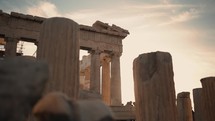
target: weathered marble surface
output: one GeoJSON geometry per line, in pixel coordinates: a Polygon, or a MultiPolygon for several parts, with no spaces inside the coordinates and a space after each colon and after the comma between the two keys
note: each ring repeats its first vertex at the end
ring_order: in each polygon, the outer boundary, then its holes
{"type": "Polygon", "coordinates": [[[193,97],[194,111],[194,118],[195,120],[193,121],[206,121],[204,120],[205,118],[205,114],[206,112],[202,110],[206,110],[204,108],[204,101],[202,92],[202,88],[196,88],[194,89],[193,90],[193,97]]]}
{"type": "Polygon", "coordinates": [[[54,17],[46,20],[42,23],[40,34],[37,52],[37,58],[40,60],[44,60],[48,62],[50,72],[49,75],[49,79],[46,88],[46,92],[57,91],[63,92],[72,98],[77,99],[79,91],[79,33],[79,25],[71,19],[54,17]]]}
{"type": "Polygon", "coordinates": [[[205,115],[205,119],[203,120],[208,121],[215,121],[215,77],[205,77],[207,78],[203,78],[200,80],[202,85],[202,90],[204,107],[205,115]]]}
{"type": "Polygon", "coordinates": [[[176,106],[176,101],[174,84],[173,75],[172,58],[170,54],[165,52],[151,52],[153,53],[148,53],[140,55],[134,60],[133,64],[134,86],[135,90],[135,94],[136,118],[139,121],[175,121],[177,120],[176,111],[177,111],[176,106]]]}
{"type": "Polygon", "coordinates": [[[192,108],[191,104],[190,93],[188,92],[180,92],[182,93],[178,93],[177,98],[177,104],[178,116],[179,120],[177,121],[193,121],[192,108]]]}

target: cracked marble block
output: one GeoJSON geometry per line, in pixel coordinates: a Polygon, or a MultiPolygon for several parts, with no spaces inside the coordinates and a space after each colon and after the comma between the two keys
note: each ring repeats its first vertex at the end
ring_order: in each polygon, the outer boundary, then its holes
{"type": "Polygon", "coordinates": [[[49,75],[49,79],[46,88],[46,92],[58,91],[66,94],[70,97],[76,99],[77,99],[79,91],[79,37],[79,30],[80,32],[79,25],[71,19],[56,17],[53,18],[51,18],[44,21],[41,27],[40,35],[38,45],[37,54],[37,58],[40,60],[44,60],[48,63],[50,72],[49,75]]]}
{"type": "Polygon", "coordinates": [[[176,102],[174,83],[173,76],[172,58],[170,54],[165,52],[151,52],[153,53],[148,53],[139,55],[134,61],[133,64],[133,70],[135,94],[136,110],[136,119],[139,121],[175,121],[177,120],[176,111],[177,113],[176,102]]]}

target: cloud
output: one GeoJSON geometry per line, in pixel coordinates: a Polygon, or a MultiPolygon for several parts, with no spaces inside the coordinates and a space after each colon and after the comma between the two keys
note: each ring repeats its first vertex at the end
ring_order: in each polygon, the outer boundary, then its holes
{"type": "Polygon", "coordinates": [[[73,19],[73,20],[78,21],[82,24],[91,24],[97,20],[99,19],[105,21],[113,22],[116,24],[125,23],[129,23],[128,26],[139,27],[139,28],[143,27],[158,26],[165,26],[171,24],[179,23],[181,22],[185,22],[194,18],[197,17],[197,10],[193,8],[191,9],[195,5],[173,4],[169,2],[171,1],[167,0],[162,0],[159,2],[155,4],[143,3],[134,3],[136,2],[126,3],[122,4],[121,7],[112,6],[114,7],[110,9],[104,8],[106,9],[104,9],[100,7],[95,9],[93,8],[89,9],[86,9],[74,10],[70,12],[62,13],[58,10],[58,6],[57,6],[53,3],[44,0],[44,1],[37,2],[37,3],[31,6],[26,9],[28,15],[29,14],[45,17],[61,16],[73,19]],[[190,8],[188,11],[181,12],[179,13],[175,13],[175,11],[186,8],[190,8]]]}
{"type": "Polygon", "coordinates": [[[44,17],[48,17],[61,16],[61,14],[59,13],[57,8],[56,5],[50,2],[46,1],[41,1],[37,3],[37,4],[27,8],[26,13],[27,11],[27,14],[35,15],[44,17]]]}
{"type": "MultiPolygon", "coordinates": [[[[81,22],[82,23],[87,20],[92,22],[98,19],[101,19],[110,21],[117,22],[116,24],[121,22],[122,23],[126,22],[130,24],[133,24],[133,27],[137,25],[138,27],[141,26],[136,24],[142,24],[148,22],[148,24],[153,25],[158,25],[167,21],[167,18],[171,17],[172,13],[172,10],[176,9],[180,9],[190,7],[192,6],[188,5],[190,6],[178,4],[152,4],[137,4],[131,3],[133,4],[124,4],[120,6],[122,7],[114,7],[111,9],[100,9],[102,8],[96,9],[85,9],[74,11],[64,14],[62,15],[64,16],[81,22]]],[[[179,18],[182,19],[182,18],[183,17],[179,18]]]]}
{"type": "Polygon", "coordinates": [[[197,9],[191,8],[187,11],[186,11],[179,13],[179,14],[168,17],[171,19],[168,21],[160,24],[160,26],[162,26],[172,24],[174,24],[188,21],[196,18],[199,17],[199,13],[197,9]]]}

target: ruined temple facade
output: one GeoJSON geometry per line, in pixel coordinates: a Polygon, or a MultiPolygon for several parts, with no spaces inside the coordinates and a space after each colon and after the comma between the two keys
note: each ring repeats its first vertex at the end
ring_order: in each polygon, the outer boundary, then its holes
{"type": "Polygon", "coordinates": [[[114,55],[107,53],[99,53],[98,57],[96,58],[94,57],[93,59],[92,54],[91,52],[88,56],[83,56],[82,60],[80,62],[80,88],[84,90],[88,90],[101,94],[102,100],[108,105],[113,105],[118,106],[122,105],[121,102],[121,93],[120,86],[121,88],[120,77],[120,71],[116,73],[111,73],[111,71],[117,70],[115,69],[116,67],[112,65],[116,63],[119,65],[115,65],[119,68],[120,68],[119,64],[120,64],[119,58],[117,62],[113,63],[114,59],[114,55]],[[113,93],[117,93],[119,94],[114,96],[113,93]],[[96,82],[92,82],[91,80],[96,80],[96,82]],[[110,83],[114,81],[117,83],[110,83]],[[95,75],[95,77],[90,76],[92,75],[95,75]],[[96,62],[95,59],[98,59],[96,62]],[[112,96],[111,94],[112,92],[112,96]]]}
{"type": "MultiPolygon", "coordinates": [[[[112,106],[114,111],[119,112],[118,119],[123,119],[124,116],[123,111],[130,115],[125,119],[134,119],[134,109],[129,107],[125,108],[116,108],[122,106],[121,91],[121,86],[120,63],[120,59],[123,50],[122,45],[122,41],[129,33],[128,31],[120,27],[115,25],[111,25],[104,23],[100,21],[96,21],[92,26],[78,25],[80,30],[79,35],[79,41],[80,49],[87,51],[89,55],[84,56],[80,63],[79,69],[80,71],[80,89],[87,90],[100,95],[102,99],[107,105],[112,106]]],[[[1,58],[14,56],[21,55],[21,54],[17,52],[17,43],[20,41],[30,42],[38,46],[39,39],[41,27],[41,24],[47,19],[38,16],[26,15],[18,13],[12,12],[9,14],[4,12],[0,9],[0,44],[4,46],[4,49],[1,50],[1,58]]]]}

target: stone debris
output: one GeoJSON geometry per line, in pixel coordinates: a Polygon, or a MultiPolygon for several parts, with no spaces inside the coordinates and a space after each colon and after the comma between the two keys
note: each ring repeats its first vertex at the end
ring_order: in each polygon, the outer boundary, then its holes
{"type": "Polygon", "coordinates": [[[35,103],[39,100],[42,95],[43,89],[44,91],[45,84],[48,78],[48,67],[46,63],[29,57],[15,57],[13,58],[7,58],[3,60],[0,61],[0,115],[0,120],[3,121],[24,121],[27,117],[35,103]]]}

